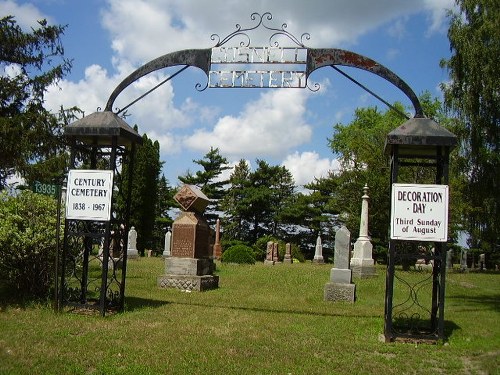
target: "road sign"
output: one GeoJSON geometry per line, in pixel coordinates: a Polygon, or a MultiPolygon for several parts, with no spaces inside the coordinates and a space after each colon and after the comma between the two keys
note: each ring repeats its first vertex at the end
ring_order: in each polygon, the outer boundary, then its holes
{"type": "Polygon", "coordinates": [[[391,215],[391,239],[421,241],[446,242],[448,230],[448,185],[416,184],[392,184],[391,215]]]}
{"type": "Polygon", "coordinates": [[[57,198],[59,190],[59,185],[53,184],[44,183],[37,181],[35,181],[31,187],[31,190],[36,193],[50,196],[54,198],[57,198]]]}
{"type": "Polygon", "coordinates": [[[68,182],[66,196],[66,219],[105,221],[109,221],[111,213],[111,204],[113,184],[113,171],[109,170],[70,170],[68,174],[68,182]]]}

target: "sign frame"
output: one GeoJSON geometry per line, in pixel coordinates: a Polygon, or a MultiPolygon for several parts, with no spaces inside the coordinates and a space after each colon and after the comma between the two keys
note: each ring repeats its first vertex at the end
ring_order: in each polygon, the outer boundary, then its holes
{"type": "Polygon", "coordinates": [[[66,219],[75,220],[109,221],[111,217],[111,210],[114,174],[112,170],[89,170],[73,169],[68,171],[68,179],[66,197],[66,219]]]}
{"type": "Polygon", "coordinates": [[[391,240],[401,240],[431,242],[447,242],[448,238],[448,228],[449,186],[436,184],[413,184],[393,183],[391,193],[391,217],[390,221],[391,225],[390,236],[391,240]]]}

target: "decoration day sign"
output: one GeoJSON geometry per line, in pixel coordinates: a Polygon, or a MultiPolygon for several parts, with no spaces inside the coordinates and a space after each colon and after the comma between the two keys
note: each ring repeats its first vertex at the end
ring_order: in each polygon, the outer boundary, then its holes
{"type": "Polygon", "coordinates": [[[404,240],[443,242],[447,242],[448,224],[448,185],[416,184],[392,184],[391,211],[391,239],[404,240]]]}
{"type": "Polygon", "coordinates": [[[68,174],[68,179],[66,199],[66,219],[105,221],[110,221],[113,178],[113,171],[109,170],[70,170],[68,174]]]}

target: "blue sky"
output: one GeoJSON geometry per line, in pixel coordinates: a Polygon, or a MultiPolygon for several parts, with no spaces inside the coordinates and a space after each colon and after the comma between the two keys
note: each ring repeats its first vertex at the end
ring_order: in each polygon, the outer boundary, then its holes
{"type": "MultiPolygon", "coordinates": [[[[47,92],[46,105],[55,111],[62,106],[78,106],[88,114],[104,107],[109,96],[121,80],[144,63],[167,53],[190,48],[209,48],[215,44],[209,37],[215,33],[222,38],[234,31],[237,23],[244,28],[254,26],[250,14],[270,12],[274,18],[267,24],[279,28],[285,22],[289,32],[297,37],[306,32],[312,37],[304,44],[317,48],[343,48],[368,57],[387,67],[402,78],[418,95],[426,91],[440,98],[439,84],[448,80],[447,72],[439,68],[439,61],[449,56],[446,11],[454,5],[453,0],[311,0],[307,1],[285,0],[236,1],[232,0],[38,0],[28,1],[0,0],[0,16],[12,14],[23,27],[34,26],[37,19],[45,18],[52,24],[67,25],[63,40],[66,57],[74,60],[71,75],[47,92]]],[[[357,107],[376,106],[385,110],[384,105],[330,68],[322,68],[312,74],[308,80],[321,84],[321,89],[317,93],[306,89],[210,89],[200,92],[194,88],[197,83],[206,84],[206,76],[195,68],[190,68],[131,107],[126,121],[131,125],[138,124],[140,132],[160,142],[163,172],[173,186],[178,184],[177,176],[198,170],[192,160],[201,158],[214,146],[233,164],[243,158],[255,166],[255,159],[263,159],[274,165],[285,165],[293,174],[299,186],[338,167],[335,157],[327,146],[327,138],[332,137],[332,126],[337,123],[349,124],[357,107]]],[[[412,114],[409,100],[395,87],[376,76],[359,70],[343,69],[389,102],[401,101],[412,114]]],[[[124,106],[178,69],[170,68],[150,74],[132,85],[119,96],[115,104],[119,107],[124,106]]],[[[249,34],[252,46],[267,46],[269,33],[259,29],[249,34]]]]}

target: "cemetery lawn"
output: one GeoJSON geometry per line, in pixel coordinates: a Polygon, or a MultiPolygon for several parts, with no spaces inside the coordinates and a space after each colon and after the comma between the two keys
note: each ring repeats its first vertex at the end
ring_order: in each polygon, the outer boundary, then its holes
{"type": "Polygon", "coordinates": [[[323,301],[323,287],[328,280],[331,264],[317,265],[312,263],[266,266],[260,263],[253,266],[216,264],[220,282],[218,290],[191,293],[156,288],[156,278],[164,273],[163,259],[159,258],[143,258],[128,263],[125,312],[104,317],[65,312],[58,314],[53,312],[50,303],[22,305],[11,302],[2,294],[0,302],[0,374],[304,374],[500,374],[500,273],[447,273],[445,319],[446,340],[437,344],[383,343],[378,339],[383,330],[385,283],[385,266],[378,266],[376,278],[356,280],[356,303],[323,301]]]}

